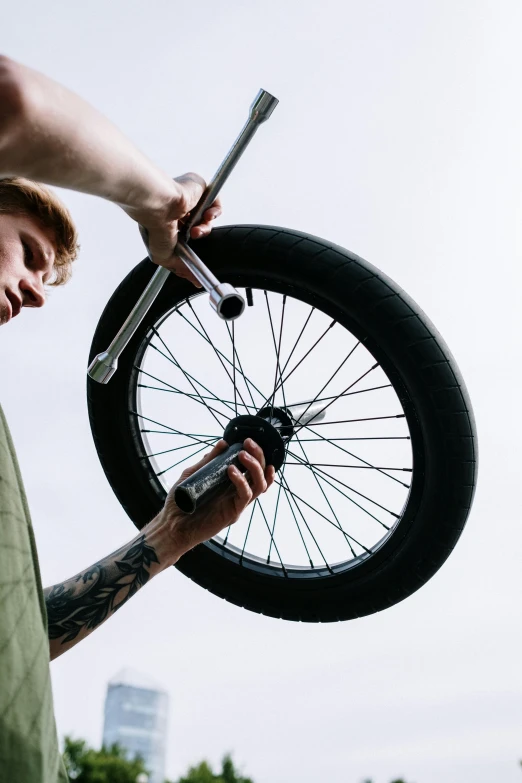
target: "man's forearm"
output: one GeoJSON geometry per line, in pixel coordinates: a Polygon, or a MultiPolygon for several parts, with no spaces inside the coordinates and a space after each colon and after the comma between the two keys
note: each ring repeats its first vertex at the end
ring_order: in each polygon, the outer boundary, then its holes
{"type": "Polygon", "coordinates": [[[152,164],[113,124],[81,98],[42,74],[4,57],[0,57],[0,177],[23,176],[39,181],[96,195],[114,202],[130,211],[137,210],[153,215],[157,211],[159,220],[164,219],[165,205],[172,199],[176,186],[166,174],[152,164]]]}
{"type": "Polygon", "coordinates": [[[47,610],[51,661],[83,639],[110,616],[130,598],[151,578],[178,560],[171,543],[168,539],[168,534],[156,519],[146,526],[136,538],[96,564],[68,580],[45,589],[44,593],[47,610]]]}
{"type": "MultiPolygon", "coordinates": [[[[263,451],[253,440],[247,439],[238,457],[246,469],[246,475],[233,465],[228,468],[228,477],[232,485],[217,496],[211,504],[204,505],[190,515],[180,512],[174,498],[177,483],[170,489],[163,508],[154,520],[144,527],[135,539],[106,558],[73,578],[44,591],[47,606],[51,659],[56,657],[85,637],[121,606],[153,576],[176,562],[185,553],[218,534],[226,527],[234,524],[248,505],[268,489],[274,480],[274,466],[266,467],[263,451]]],[[[184,480],[215,458],[227,448],[227,443],[221,439],[200,461],[183,472],[179,480],[184,480]]]]}

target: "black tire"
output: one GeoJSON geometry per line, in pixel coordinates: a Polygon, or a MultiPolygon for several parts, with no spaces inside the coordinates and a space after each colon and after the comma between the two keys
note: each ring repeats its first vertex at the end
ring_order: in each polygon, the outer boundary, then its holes
{"type": "MultiPolygon", "coordinates": [[[[328,314],[350,330],[380,362],[401,402],[410,429],[415,468],[410,494],[394,532],[373,555],[356,566],[310,579],[286,579],[237,565],[214,541],[197,547],[180,560],[176,568],[208,590],[241,607],[278,618],[314,622],[346,620],[380,611],[406,598],[430,579],[446,560],[462,532],[471,507],[476,479],[477,443],[472,409],[461,375],[445,343],[422,311],[394,282],[358,256],[318,238],[286,229],[250,225],[216,228],[209,237],[196,243],[199,255],[219,279],[237,286],[253,286],[295,296],[328,314]]],[[[106,387],[88,380],[88,409],[94,441],[109,483],[134,524],[140,529],[161,509],[165,494],[143,467],[139,444],[127,414],[133,365],[151,325],[195,290],[189,283],[172,275],[120,359],[118,371],[106,387]]],[[[134,268],[116,290],[102,314],[91,346],[90,361],[110,343],[156,268],[147,259],[134,268]]]]}

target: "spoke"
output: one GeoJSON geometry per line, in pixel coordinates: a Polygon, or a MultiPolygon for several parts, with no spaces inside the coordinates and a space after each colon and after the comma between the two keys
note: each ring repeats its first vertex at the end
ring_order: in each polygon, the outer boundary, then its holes
{"type": "MultiPolygon", "coordinates": [[[[148,454],[140,457],[140,459],[146,459],[158,456],[176,451],[183,450],[189,448],[194,447],[194,443],[189,443],[189,444],[158,452],[152,454],[148,454]]],[[[206,441],[206,445],[212,445],[219,438],[214,438],[213,441],[206,441]]]]}
{"type": "MultiPolygon", "coordinates": [[[[329,481],[322,475],[318,472],[318,477],[334,489],[376,521],[389,532],[390,528],[384,523],[375,516],[352,498],[336,486],[329,481]]],[[[310,463],[306,466],[315,473],[314,466],[310,463]]]]}
{"type": "Polygon", "coordinates": [[[258,503],[258,498],[256,498],[254,502],[247,529],[240,557],[240,563],[242,566],[242,562],[251,525],[255,509],[258,503]]]}
{"type": "MultiPolygon", "coordinates": [[[[252,407],[256,410],[259,408],[255,404],[251,390],[251,386],[255,389],[263,396],[247,377],[244,372],[242,367],[238,353],[233,343],[233,347],[235,358],[237,361],[239,374],[243,377],[244,382],[250,396],[252,403],[252,407]]],[[[232,337],[231,330],[227,321],[225,322],[231,341],[233,342],[232,337]]]]}
{"type": "Polygon", "coordinates": [[[272,542],[275,550],[279,559],[285,576],[287,576],[287,572],[274,539],[273,539],[269,524],[267,519],[263,508],[261,502],[258,503],[259,507],[263,516],[266,526],[271,537],[272,542]]]}
{"type": "MultiPolygon", "coordinates": [[[[379,467],[371,465],[352,465],[329,463],[313,463],[315,466],[326,467],[342,468],[361,469],[372,469],[378,471],[397,471],[412,472],[412,468],[401,468],[383,467],[379,467]]],[[[303,463],[296,463],[288,462],[285,464],[294,465],[298,465],[303,463]]]]}
{"type": "MultiPolygon", "coordinates": [[[[402,481],[393,476],[392,476],[385,472],[386,468],[380,468],[375,466],[343,447],[334,442],[331,445],[335,448],[362,462],[365,465],[372,468],[383,475],[409,489],[409,486],[402,481]]],[[[319,437],[328,442],[330,442],[329,440],[313,430],[311,426],[303,425],[315,435],[319,435],[319,437]]]]}
{"type": "MultiPolygon", "coordinates": [[[[285,483],[288,491],[292,496],[297,508],[297,504],[296,500],[300,500],[303,503],[313,511],[323,518],[330,524],[334,527],[340,530],[344,535],[348,535],[351,539],[353,541],[357,544],[369,554],[371,554],[370,550],[369,550],[355,538],[349,534],[345,533],[339,526],[334,523],[324,515],[291,490],[285,479],[285,483]]],[[[302,517],[303,517],[303,521],[307,524],[302,512],[300,512],[302,517]]],[[[327,564],[327,565],[331,572],[331,567],[327,564]]]]}
{"type": "Polygon", "coordinates": [[[233,382],[234,404],[235,412],[236,418],[238,414],[237,405],[237,398],[236,375],[236,364],[235,335],[235,323],[236,322],[232,321],[232,341],[233,363],[233,382]]]}
{"type": "MultiPolygon", "coordinates": [[[[358,341],[353,349],[352,349],[327,382],[318,393],[315,399],[310,402],[308,406],[305,410],[304,413],[308,410],[311,405],[319,401],[326,400],[336,401],[339,397],[344,396],[349,396],[349,395],[362,393],[379,389],[391,387],[391,384],[382,385],[382,386],[373,387],[370,389],[361,390],[357,391],[349,391],[351,388],[370,372],[378,366],[377,364],[375,365],[368,371],[355,381],[340,395],[333,397],[322,398],[322,399],[317,396],[324,390],[346,362],[350,357],[360,343],[358,341]]],[[[275,336],[273,328],[272,320],[270,316],[270,321],[272,331],[272,335],[275,346],[275,336]]],[[[283,388],[283,397],[284,395],[284,385],[281,377],[281,384],[280,384],[283,388]]],[[[295,434],[297,434],[303,425],[297,429],[295,434]]],[[[364,467],[373,467],[369,463],[364,467]]],[[[384,470],[386,469],[380,468],[374,468],[377,470],[384,470]]],[[[268,300],[267,304],[269,311],[269,316],[270,314],[270,309],[268,305],[268,300]]],[[[361,459],[355,455],[351,455],[358,459],[361,459]]],[[[402,470],[400,469],[394,469],[390,468],[390,470],[402,470]]],[[[389,476],[395,480],[398,480],[391,476],[389,476]]],[[[324,410],[328,407],[328,405],[322,410],[324,410]]],[[[286,400],[284,403],[286,408],[286,400]]],[[[404,470],[412,470],[406,468],[404,470]]],[[[329,465],[323,465],[326,466],[331,466],[329,465]]],[[[288,464],[293,464],[292,462],[288,464]]]]}
{"type": "MultiPolygon", "coordinates": [[[[317,402],[318,397],[330,383],[361,343],[358,341],[328,380],[323,386],[315,397],[315,398],[311,400],[298,419],[301,419],[311,406],[317,402]]],[[[358,381],[355,381],[342,393],[333,398],[330,398],[331,400],[319,413],[323,412],[334,402],[346,393],[358,381]]]]}
{"type": "MultiPolygon", "coordinates": [[[[316,467],[317,474],[321,474],[335,481],[346,488],[353,492],[359,496],[367,500],[376,506],[387,512],[393,516],[398,519],[400,515],[394,512],[375,501],[371,498],[356,490],[352,487],[334,476],[321,469],[316,467]]],[[[300,460],[301,458],[297,455],[292,452],[288,452],[297,459],[300,460]]]]}
{"type": "Polygon", "coordinates": [[[292,505],[290,501],[289,494],[285,487],[283,487],[285,493],[285,497],[289,506],[291,512],[294,518],[294,520],[298,529],[300,537],[305,548],[311,568],[315,567],[310,555],[298,521],[296,516],[292,505]]]}
{"type": "Polygon", "coordinates": [[[286,480],[282,475],[282,480],[285,484],[287,490],[291,495],[296,507],[300,514],[302,519],[308,530],[329,572],[333,574],[333,572],[322,551],[317,541],[306,520],[302,511],[298,505],[296,501],[297,495],[291,491],[286,480]]]}
{"type": "MultiPolygon", "coordinates": [[[[211,414],[216,420],[220,426],[222,426],[215,415],[213,411],[210,407],[201,396],[201,394],[198,389],[193,382],[191,376],[184,370],[168,348],[155,328],[154,326],[152,330],[160,340],[168,352],[171,357],[172,362],[179,368],[194,391],[201,399],[203,403],[208,409],[211,414]]],[[[206,391],[210,391],[205,387],[198,380],[198,384],[202,386],[206,391]]],[[[154,347],[151,341],[150,345],[158,350],[159,350],[155,345],[154,347]]]]}
{"type": "MultiPolygon", "coordinates": [[[[261,504],[257,497],[254,502],[248,525],[240,557],[240,563],[242,566],[242,562],[253,517],[256,506],[258,505],[260,509],[269,533],[272,536],[267,519],[261,504]]],[[[273,542],[274,548],[278,557],[285,576],[287,576],[287,571],[274,540],[273,542]]],[[[223,548],[226,544],[231,526],[229,526],[226,536],[222,544],[223,548]]]]}
{"type": "Polygon", "coordinates": [[[168,468],[156,474],[157,478],[162,475],[178,465],[182,463],[196,455],[202,451],[209,445],[205,443],[204,446],[196,451],[175,463],[168,468]]]}
{"type": "MultiPolygon", "coordinates": [[[[285,313],[286,301],[286,295],[284,295],[283,300],[282,311],[281,316],[280,329],[278,343],[276,354],[276,363],[279,370],[279,377],[282,382],[282,373],[280,367],[280,357],[282,340],[283,326],[285,313]]],[[[287,404],[285,393],[284,384],[282,384],[281,388],[283,399],[283,403],[286,409],[287,404]]],[[[273,338],[274,338],[273,329],[272,331],[273,338]]]]}
{"type": "MultiPolygon", "coordinates": [[[[273,343],[276,356],[276,371],[274,382],[274,390],[277,384],[278,376],[281,378],[280,358],[280,353],[284,320],[286,301],[286,295],[283,296],[283,301],[278,342],[276,344],[276,339],[267,291],[265,290],[265,297],[270,324],[273,343]]],[[[281,483],[279,486],[274,515],[272,530],[272,538],[268,552],[267,563],[270,561],[271,548],[277,517],[277,513],[279,505],[282,486],[281,483]]],[[[283,403],[286,408],[286,398],[283,384],[282,389],[283,403]]],[[[272,417],[275,398],[275,392],[271,395],[272,403],[272,417]]],[[[283,464],[281,475],[283,478],[285,465],[283,464]]]]}
{"type": "MultiPolygon", "coordinates": [[[[167,355],[151,342],[149,343],[150,347],[157,351],[160,355],[167,359],[171,363],[175,365],[189,380],[189,378],[200,386],[212,396],[207,399],[212,399],[221,402],[229,407],[233,410],[233,402],[223,400],[217,396],[200,381],[188,372],[189,371],[184,370],[174,357],[171,358],[167,355]]],[[[198,391],[196,396],[202,396],[198,391]]],[[[159,379],[161,383],[166,383],[159,379]]]]}
{"type": "MultiPolygon", "coordinates": [[[[382,389],[387,388],[392,388],[392,383],[382,385],[361,390],[359,390],[343,393],[339,395],[334,395],[321,398],[317,398],[312,401],[315,403],[330,400],[336,400],[340,398],[382,389]]],[[[311,401],[307,400],[302,403],[292,403],[295,405],[300,405],[309,403],[311,401]]]]}
{"type": "MultiPolygon", "coordinates": [[[[181,316],[186,323],[194,329],[206,342],[210,344],[214,351],[223,359],[230,364],[230,361],[227,356],[214,345],[206,333],[203,333],[177,308],[176,313],[181,316]]],[[[265,395],[258,388],[244,373],[238,360],[238,364],[248,389],[248,384],[258,392],[263,400],[265,395]]],[[[258,408],[254,403],[253,407],[258,408]]]]}
{"type": "Polygon", "coordinates": [[[282,378],[272,393],[269,397],[265,399],[263,406],[265,406],[268,402],[271,397],[275,397],[275,394],[278,390],[288,379],[302,363],[310,354],[321,341],[331,328],[337,323],[334,319],[327,328],[314,344],[301,359],[293,368],[284,379],[282,378]]]}
{"type": "MultiPolygon", "coordinates": [[[[314,423],[314,427],[318,426],[322,426],[332,424],[350,423],[357,422],[378,420],[391,419],[405,418],[405,414],[395,414],[397,415],[384,416],[370,417],[353,419],[349,420],[342,420],[326,422],[320,422],[314,423]]],[[[301,425],[306,426],[308,430],[309,429],[308,425],[301,425]]]]}
{"type": "Polygon", "coordinates": [[[387,383],[389,384],[384,384],[373,387],[370,387],[365,389],[353,391],[341,394],[337,398],[345,396],[350,396],[354,395],[361,394],[377,390],[388,388],[393,388],[391,383],[387,383]]]}
{"type": "MultiPolygon", "coordinates": [[[[271,539],[267,559],[267,565],[270,561],[270,559],[272,544],[274,541],[274,537],[273,537],[276,524],[277,517],[277,513],[279,504],[282,487],[281,483],[279,486],[274,514],[273,523],[271,531],[271,539]]],[[[285,465],[283,464],[281,474],[282,478],[284,474],[285,465]]]]}
{"type": "Polygon", "coordinates": [[[281,372],[283,373],[288,365],[291,358],[308,324],[315,309],[315,307],[312,307],[303,327],[302,328],[292,349],[283,367],[281,372]]]}
{"type": "MultiPolygon", "coordinates": [[[[163,434],[175,434],[191,438],[196,441],[200,443],[207,443],[200,438],[205,438],[210,436],[198,436],[182,432],[169,426],[144,416],[136,411],[129,409],[129,413],[130,413],[144,420],[144,421],[148,421],[159,426],[166,428],[169,432],[163,434]]],[[[147,432],[150,430],[140,430],[147,432]]]]}
{"type": "MultiPolygon", "coordinates": [[[[328,440],[329,442],[340,441],[357,441],[390,440],[411,440],[410,436],[382,436],[380,437],[350,437],[332,438],[326,439],[321,437],[313,438],[300,438],[301,442],[319,442],[322,440],[328,440]]],[[[318,426],[315,423],[314,426],[318,426]]]]}
{"type": "Polygon", "coordinates": [[[278,380],[278,377],[281,381],[281,385],[283,394],[283,403],[286,408],[286,403],[279,359],[280,355],[281,343],[286,301],[286,295],[283,296],[283,301],[278,344],[276,344],[276,340],[267,291],[264,291],[271,331],[276,357],[276,365],[274,383],[274,390],[270,397],[272,401],[271,405],[273,417],[273,411],[275,399],[275,392],[278,380]]]}
{"type": "MultiPolygon", "coordinates": [[[[220,436],[217,436],[205,434],[182,433],[179,431],[175,431],[175,433],[185,435],[188,437],[192,437],[193,436],[197,438],[208,439],[219,439],[220,436]]],[[[171,435],[174,433],[171,431],[156,430],[146,429],[140,429],[140,432],[144,433],[148,433],[163,434],[171,435]]]]}
{"type": "MultiPolygon", "coordinates": [[[[297,435],[296,437],[299,445],[302,451],[305,458],[310,466],[316,482],[328,505],[335,519],[339,526],[343,531],[347,543],[353,556],[356,557],[356,554],[352,546],[350,541],[343,528],[323,488],[318,479],[314,469],[311,464],[304,448],[301,441],[297,435]]],[[[300,463],[294,463],[297,464],[302,464],[300,463]]]]}
{"type": "MultiPolygon", "coordinates": [[[[221,352],[218,352],[214,346],[206,330],[194,309],[193,308],[189,298],[187,300],[187,304],[207,338],[208,341],[213,348],[216,355],[229,379],[233,382],[233,380],[222,359],[220,355],[221,352]]],[[[239,396],[244,407],[247,407],[241,394],[238,389],[239,396]]]]}
{"type": "MultiPolygon", "coordinates": [[[[216,413],[224,418],[226,418],[224,413],[214,408],[206,403],[201,397],[201,395],[187,395],[195,402],[204,405],[205,408],[207,408],[217,422],[220,428],[223,428],[223,423],[217,419],[216,413]]],[[[143,374],[161,383],[162,383],[178,392],[179,390],[162,380],[141,369],[135,365],[135,369],[139,370],[143,374]]]]}
{"type": "MultiPolygon", "coordinates": [[[[350,389],[354,386],[371,372],[380,365],[376,362],[372,367],[360,376],[353,382],[340,394],[332,400],[319,411],[317,412],[316,416],[328,409],[341,395],[346,393],[350,389]]],[[[303,423],[296,431],[297,432],[305,426],[303,423]]],[[[314,403],[313,399],[310,404],[306,410],[314,403]]],[[[353,350],[357,347],[360,343],[357,343],[353,350]]],[[[304,411],[303,413],[300,418],[304,415],[304,411]]]]}
{"type": "MultiPolygon", "coordinates": [[[[208,400],[221,402],[229,407],[234,411],[233,404],[234,406],[234,401],[225,400],[220,398],[212,397],[204,395],[200,395],[192,394],[176,388],[177,387],[164,388],[152,386],[145,384],[138,383],[136,387],[145,388],[152,390],[156,390],[168,393],[179,394],[192,398],[199,402],[199,397],[208,400]]],[[[257,410],[257,406],[247,406],[248,408],[257,410]]],[[[139,371],[145,374],[145,371],[141,370],[139,371]]],[[[161,380],[160,380],[161,383],[167,383],[161,380]]],[[[146,373],[151,377],[150,374],[146,373]]],[[[215,409],[217,413],[217,409],[215,409]]]]}

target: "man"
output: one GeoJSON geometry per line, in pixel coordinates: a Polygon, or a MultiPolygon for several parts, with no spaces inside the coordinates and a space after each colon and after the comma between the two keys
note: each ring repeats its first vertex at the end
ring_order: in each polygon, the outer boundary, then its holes
{"type": "MultiPolygon", "coordinates": [[[[249,439],[239,457],[248,471],[246,476],[234,467],[228,469],[233,488],[208,507],[188,517],[179,511],[170,492],[162,511],[134,539],[109,556],[69,580],[42,591],[35,545],[27,506],[14,451],[5,420],[0,409],[0,780],[12,783],[54,783],[67,780],[58,749],[49,676],[49,656],[55,658],[89,634],[152,577],[174,564],[185,552],[235,522],[246,506],[269,487],[274,477],[273,466],[266,467],[261,449],[249,439]]],[[[74,94],[44,76],[5,57],[0,57],[0,326],[18,315],[23,307],[41,307],[45,302],[45,285],[66,283],[77,251],[76,229],[66,208],[42,182],[99,196],[117,204],[148,233],[149,252],[153,260],[194,281],[180,260],[173,255],[179,223],[195,207],[206,185],[198,175],[188,173],[174,180],[153,165],[108,120],[74,94]]],[[[191,230],[192,240],[209,234],[212,221],[222,213],[219,199],[203,215],[202,223],[191,230]]],[[[184,478],[227,447],[222,440],[201,462],[182,473],[184,478]]]]}

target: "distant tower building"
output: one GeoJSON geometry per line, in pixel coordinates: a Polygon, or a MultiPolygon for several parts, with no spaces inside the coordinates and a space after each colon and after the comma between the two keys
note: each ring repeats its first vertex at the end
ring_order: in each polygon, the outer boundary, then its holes
{"type": "Polygon", "coordinates": [[[103,744],[107,746],[117,743],[127,751],[129,759],[138,754],[144,759],[144,763],[150,774],[148,783],[164,783],[166,732],[168,705],[168,696],[150,679],[129,669],[125,669],[110,680],[106,694],[103,739],[103,744]]]}

